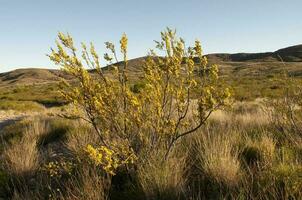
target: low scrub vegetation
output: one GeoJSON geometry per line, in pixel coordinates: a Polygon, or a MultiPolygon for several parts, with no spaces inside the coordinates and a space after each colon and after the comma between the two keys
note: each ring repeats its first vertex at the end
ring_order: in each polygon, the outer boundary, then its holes
{"type": "Polygon", "coordinates": [[[42,111],[45,107],[35,102],[29,101],[21,101],[5,100],[1,100],[0,103],[0,110],[12,110],[24,112],[27,111],[42,111]]]}
{"type": "MultiPolygon", "coordinates": [[[[235,121],[236,115],[231,113],[234,111],[228,111],[223,118],[214,117],[202,128],[195,134],[187,137],[175,146],[167,159],[163,161],[165,151],[162,150],[145,158],[143,162],[136,161],[132,164],[122,165],[114,170],[114,175],[103,169],[102,165],[96,165],[95,160],[91,160],[86,149],[88,145],[97,146],[101,145],[97,134],[92,134],[94,130],[85,120],[59,120],[55,118],[21,123],[24,125],[21,135],[6,137],[4,148],[1,159],[1,194],[3,198],[22,199],[91,199],[219,199],[229,198],[234,199],[246,198],[251,199],[300,199],[302,183],[301,174],[302,150],[298,140],[292,140],[290,136],[279,137],[280,132],[268,121],[247,124],[243,121],[235,121]],[[57,139],[58,133],[62,133],[65,139],[57,139]],[[41,145],[41,141],[45,140],[47,134],[48,142],[41,145]]],[[[16,129],[17,134],[20,129],[17,124],[16,129]]],[[[254,115],[246,111],[246,115],[254,115]]],[[[14,126],[10,126],[11,132],[14,126]]]]}
{"type": "MultiPolygon", "coordinates": [[[[20,121],[1,130],[0,197],[6,199],[126,199],[170,200],[175,199],[302,199],[302,134],[302,119],[301,110],[302,88],[295,80],[287,76],[282,77],[282,82],[276,81],[282,93],[278,98],[268,99],[261,98],[251,101],[234,101],[231,90],[221,81],[217,67],[208,63],[202,53],[200,44],[197,40],[192,48],[186,48],[185,42],[173,31],[169,29],[161,34],[161,40],[156,44],[161,56],[152,51],[144,63],[144,79],[135,83],[129,82],[127,74],[127,38],[124,34],[119,44],[123,60],[121,65],[114,67],[114,78],[109,78],[103,74],[98,55],[93,45],[89,47],[83,44],[80,58],[71,36],[60,33],[57,49],[53,49],[49,57],[67,73],[78,81],[62,83],[61,91],[69,105],[62,109],[59,115],[38,117],[20,121]],[[87,66],[95,69],[98,75],[92,75],[85,69],[87,66]]],[[[107,42],[106,46],[111,54],[105,54],[104,58],[110,63],[118,57],[114,44],[107,42]]]]}

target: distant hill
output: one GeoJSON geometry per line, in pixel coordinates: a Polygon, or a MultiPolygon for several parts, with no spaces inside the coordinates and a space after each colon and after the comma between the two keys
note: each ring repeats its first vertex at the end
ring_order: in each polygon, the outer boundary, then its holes
{"type": "MultiPolygon", "coordinates": [[[[255,70],[257,65],[257,71],[259,71],[276,66],[277,68],[281,68],[283,66],[281,61],[286,62],[289,68],[293,68],[296,75],[302,75],[302,45],[297,45],[277,50],[276,52],[256,53],[244,53],[228,54],[224,53],[210,54],[206,55],[210,62],[218,63],[221,68],[222,73],[227,72],[225,71],[231,72],[233,69],[239,71],[243,69],[247,72],[251,71],[255,70]],[[247,71],[247,67],[249,70],[247,71]]],[[[29,69],[19,69],[12,71],[4,73],[0,73],[0,86],[16,85],[29,84],[39,84],[59,81],[61,78],[70,79],[71,77],[66,75],[65,73],[59,70],[47,69],[27,68],[29,69]]],[[[142,77],[142,66],[144,61],[147,57],[142,57],[138,58],[132,59],[128,61],[128,73],[130,79],[136,79],[142,77]]],[[[104,73],[108,76],[112,75],[111,69],[112,69],[111,65],[102,68],[104,69],[104,73]]],[[[122,62],[118,63],[115,63],[115,65],[120,66],[122,62]]]]}
{"type": "Polygon", "coordinates": [[[274,52],[256,53],[246,53],[226,54],[224,53],[210,54],[206,56],[211,60],[218,62],[244,62],[248,61],[259,62],[272,62],[276,61],[293,62],[302,62],[302,45],[298,45],[289,47],[281,49],[280,49],[274,52]]]}
{"type": "Polygon", "coordinates": [[[283,61],[290,62],[301,62],[302,60],[302,45],[295,45],[297,46],[293,46],[281,49],[275,52],[273,53],[281,57],[283,61]]]}
{"type": "Polygon", "coordinates": [[[31,84],[38,84],[52,82],[56,82],[60,80],[60,78],[69,78],[65,73],[59,70],[46,69],[32,68],[28,68],[24,69],[19,69],[4,73],[0,73],[0,86],[6,85],[10,85],[31,84]]]}

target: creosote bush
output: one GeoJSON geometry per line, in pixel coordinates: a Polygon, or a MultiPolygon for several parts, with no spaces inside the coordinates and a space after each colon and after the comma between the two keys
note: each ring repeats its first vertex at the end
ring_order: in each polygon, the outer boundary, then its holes
{"type": "Polygon", "coordinates": [[[104,54],[104,59],[113,65],[115,75],[113,79],[104,75],[100,62],[100,58],[93,44],[88,47],[83,42],[80,54],[75,46],[72,37],[68,34],[58,33],[57,50],[53,49],[48,57],[56,64],[62,67],[64,71],[75,78],[77,82],[73,84],[65,81],[62,90],[63,97],[74,105],[73,117],[78,117],[90,123],[98,137],[100,142],[100,146],[92,146],[87,147],[90,156],[96,164],[100,163],[99,157],[106,158],[110,156],[115,159],[109,159],[110,163],[102,167],[109,173],[114,173],[108,165],[116,167],[135,161],[131,158],[136,158],[137,162],[142,162],[147,156],[155,153],[159,149],[165,150],[162,160],[167,159],[171,150],[181,138],[197,131],[207,120],[212,112],[227,104],[230,94],[229,89],[221,84],[218,75],[218,69],[216,65],[210,65],[202,53],[200,42],[196,40],[194,47],[187,48],[183,39],[176,36],[176,32],[168,28],[167,30],[161,33],[161,40],[156,43],[156,48],[160,53],[159,55],[152,49],[144,62],[144,89],[132,89],[127,73],[128,63],[128,40],[125,34],[120,39],[120,51],[122,55],[122,65],[116,67],[112,61],[119,62],[117,52],[114,44],[109,42],[104,43],[109,52],[104,54]],[[89,74],[88,67],[96,70],[96,75],[89,74]],[[193,97],[193,91],[198,91],[193,97]],[[193,114],[189,118],[188,113],[193,114]]]}

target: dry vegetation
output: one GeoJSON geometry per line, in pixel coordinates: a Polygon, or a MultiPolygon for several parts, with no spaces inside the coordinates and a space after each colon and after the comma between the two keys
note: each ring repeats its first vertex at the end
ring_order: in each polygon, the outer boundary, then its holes
{"type": "MultiPolygon", "coordinates": [[[[201,62],[196,64],[194,73],[205,66],[210,72],[204,75],[210,79],[199,79],[194,74],[183,82],[183,77],[178,78],[176,66],[183,67],[183,56],[178,57],[185,49],[174,49],[170,47],[178,42],[170,29],[162,35],[164,44],[158,43],[162,49],[172,49],[159,66],[151,60],[147,61],[147,72],[153,76],[143,81],[127,83],[122,64],[117,68],[116,80],[103,74],[98,67],[100,77],[90,76],[73,56],[68,57],[60,47],[58,52],[54,51],[51,57],[78,79],[81,84],[67,85],[63,91],[68,101],[72,100],[71,104],[58,108],[48,109],[44,107],[39,115],[18,121],[0,130],[0,199],[94,199],[151,199],[256,199],[302,199],[302,91],[300,78],[285,75],[281,80],[274,77],[274,84],[278,89],[278,95],[267,95],[249,98],[249,89],[242,87],[242,96],[248,98],[237,98],[229,99],[225,93],[225,88],[215,75],[215,69],[200,57],[201,62]],[[205,88],[211,86],[213,90],[198,94],[201,83],[205,88]],[[165,91],[168,82],[165,75],[171,75],[170,91],[165,91]],[[163,104],[156,97],[172,98],[163,104]],[[191,88],[194,95],[186,95],[191,88]],[[195,89],[192,82],[197,79],[195,89]],[[108,89],[106,81],[112,84],[108,89]],[[169,71],[169,67],[174,67],[174,71],[169,71]],[[177,126],[179,120],[185,122],[177,126]],[[171,109],[175,108],[174,113],[164,106],[171,109]],[[162,67],[160,72],[157,67],[162,67]],[[269,96],[275,98],[263,98],[269,96]]],[[[70,36],[60,35],[61,43],[73,50],[70,36]]],[[[122,52],[126,56],[125,35],[121,41],[122,52]]],[[[98,59],[92,46],[93,64],[97,67],[98,59]]],[[[198,55],[198,42],[193,51],[192,59],[198,55]]],[[[115,50],[108,44],[109,50],[115,50]]],[[[250,76],[251,81],[257,80],[250,76]]],[[[230,83],[239,81],[234,79],[230,83]]]]}
{"type": "Polygon", "coordinates": [[[264,111],[256,114],[252,110],[240,111],[240,116],[251,116],[237,119],[238,107],[219,115],[214,114],[206,126],[193,135],[182,141],[165,162],[161,160],[164,152],[149,156],[146,160],[133,168],[122,167],[117,171],[115,176],[108,175],[99,167],[90,162],[84,150],[88,144],[99,145],[98,138],[95,134],[90,134],[94,131],[87,123],[81,120],[75,122],[68,120],[58,122],[56,118],[46,118],[35,121],[22,121],[8,127],[2,132],[2,137],[6,145],[3,147],[1,173],[1,192],[2,198],[25,199],[126,199],[236,199],[244,198],[253,199],[297,199],[301,197],[302,177],[301,136],[294,135],[290,132],[279,132],[264,111]],[[18,135],[9,135],[14,131],[18,135]],[[253,120],[259,116],[261,120],[253,120]],[[19,135],[16,129],[21,129],[19,135]],[[297,140],[292,140],[293,136],[297,140]]]}

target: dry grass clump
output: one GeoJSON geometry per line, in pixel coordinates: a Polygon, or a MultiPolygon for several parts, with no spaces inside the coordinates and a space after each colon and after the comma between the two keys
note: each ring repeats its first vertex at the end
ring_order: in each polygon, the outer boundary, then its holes
{"type": "Polygon", "coordinates": [[[67,136],[67,139],[65,143],[66,145],[70,150],[78,155],[82,154],[84,149],[86,148],[88,144],[89,144],[93,145],[98,143],[98,139],[99,139],[96,134],[92,134],[94,130],[85,122],[83,121],[77,121],[76,124],[76,128],[71,129],[69,132],[67,136]]]}
{"type": "Polygon", "coordinates": [[[171,155],[166,161],[163,161],[162,158],[163,155],[151,155],[142,165],[138,166],[138,180],[140,184],[145,195],[146,199],[154,200],[159,199],[181,199],[184,197],[185,193],[186,176],[184,171],[186,166],[185,158],[178,158],[171,155]]]}
{"type": "Polygon", "coordinates": [[[302,168],[301,164],[293,163],[281,163],[279,164],[274,166],[268,175],[268,176],[273,177],[274,177],[272,181],[279,187],[273,188],[275,189],[275,193],[280,195],[278,196],[282,198],[283,199],[300,199],[302,194],[302,168]]]}
{"type": "Polygon", "coordinates": [[[270,137],[266,135],[264,135],[259,142],[259,147],[262,151],[264,159],[266,162],[270,162],[270,163],[274,161],[276,147],[276,143],[273,138],[270,137]]]}
{"type": "MultiPolygon", "coordinates": [[[[86,122],[79,120],[75,121],[70,121],[63,123],[59,123],[59,133],[62,132],[61,128],[67,127],[63,143],[61,138],[59,141],[51,140],[52,141],[60,142],[61,148],[56,150],[55,154],[60,155],[64,154],[64,151],[68,151],[67,158],[65,159],[71,160],[66,162],[72,164],[72,165],[68,172],[63,172],[65,175],[60,176],[48,174],[50,182],[47,183],[49,188],[48,191],[50,199],[73,200],[75,199],[80,200],[104,200],[108,199],[111,186],[111,176],[106,175],[100,168],[88,162],[84,150],[88,144],[95,144],[99,140],[95,134],[91,134],[93,130],[88,126],[86,122]]],[[[59,169],[63,161],[55,162],[59,169]]],[[[58,126],[57,122],[52,124],[58,126]]],[[[55,159],[63,158],[60,156],[55,159]]]]}
{"type": "Polygon", "coordinates": [[[98,167],[94,165],[87,162],[86,155],[84,151],[88,144],[97,144],[98,138],[95,134],[92,134],[93,130],[92,128],[88,126],[86,122],[79,120],[71,121],[69,125],[70,127],[67,131],[66,138],[63,144],[72,154],[70,156],[75,160],[76,164],[75,170],[72,173],[70,178],[66,182],[62,182],[60,187],[65,189],[62,191],[52,190],[50,196],[53,198],[64,200],[75,200],[73,199],[82,200],[105,200],[109,198],[109,193],[111,185],[111,177],[107,175],[98,167]]]}
{"type": "Polygon", "coordinates": [[[77,169],[73,175],[64,185],[65,190],[67,190],[63,192],[66,194],[59,193],[55,194],[55,193],[50,196],[55,197],[62,200],[105,200],[109,199],[109,193],[111,185],[111,177],[101,172],[99,168],[94,166],[86,164],[77,169]]]}
{"type": "MultiPolygon", "coordinates": [[[[48,123],[43,120],[34,120],[25,127],[22,136],[17,140],[5,146],[3,154],[1,158],[2,162],[1,168],[7,173],[8,178],[8,182],[6,182],[6,193],[8,193],[4,195],[12,194],[11,198],[16,200],[23,199],[41,199],[41,195],[37,190],[40,184],[40,178],[36,176],[42,162],[43,158],[41,158],[40,153],[38,147],[38,141],[41,136],[42,135],[49,131],[48,123]]],[[[8,199],[8,196],[4,197],[8,199]]]]}
{"type": "Polygon", "coordinates": [[[40,162],[39,153],[37,147],[37,142],[40,136],[49,130],[48,124],[44,121],[36,121],[26,128],[24,133],[20,141],[13,144],[4,151],[5,167],[10,173],[15,174],[25,173],[29,172],[33,172],[38,169],[40,162]]]}
{"type": "Polygon", "coordinates": [[[43,195],[36,192],[29,190],[25,185],[22,189],[22,192],[16,191],[15,190],[11,199],[14,200],[39,200],[43,199],[43,195]]]}
{"type": "Polygon", "coordinates": [[[210,179],[214,180],[218,183],[231,188],[238,185],[240,183],[243,174],[240,167],[240,161],[238,160],[239,152],[235,145],[235,141],[232,135],[228,134],[225,134],[221,132],[213,133],[208,130],[200,135],[200,136],[195,138],[196,144],[195,146],[196,150],[196,156],[198,163],[198,167],[202,173],[209,177],[210,179]]]}
{"type": "Polygon", "coordinates": [[[212,114],[210,119],[216,122],[223,123],[236,123],[242,126],[248,127],[249,126],[261,126],[268,125],[269,123],[269,118],[266,112],[264,111],[262,103],[259,99],[258,101],[250,102],[235,102],[231,109],[227,110],[218,110],[214,112],[212,114]]]}

